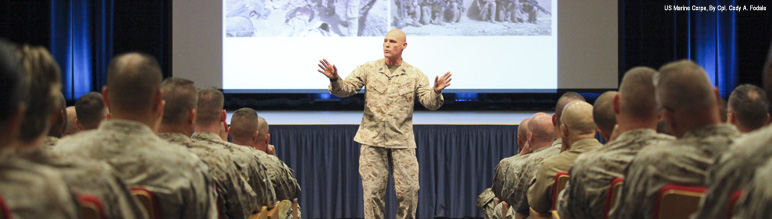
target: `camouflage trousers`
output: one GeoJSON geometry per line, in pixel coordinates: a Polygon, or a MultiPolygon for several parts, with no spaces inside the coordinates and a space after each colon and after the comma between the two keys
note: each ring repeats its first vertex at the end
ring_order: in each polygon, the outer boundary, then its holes
{"type": "Polygon", "coordinates": [[[389,153],[392,159],[394,184],[398,205],[396,216],[398,218],[415,218],[418,201],[419,179],[419,167],[416,155],[415,148],[405,149],[391,149],[366,145],[362,145],[360,150],[359,171],[362,178],[364,202],[364,215],[366,219],[380,219],[384,218],[385,212],[385,194],[388,181],[389,167],[389,153]]]}

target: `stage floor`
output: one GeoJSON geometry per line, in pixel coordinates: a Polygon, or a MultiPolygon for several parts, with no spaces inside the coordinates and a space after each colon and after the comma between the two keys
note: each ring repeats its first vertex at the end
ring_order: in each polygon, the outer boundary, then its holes
{"type": "MultiPolygon", "coordinates": [[[[482,112],[462,111],[449,112],[437,111],[420,111],[414,112],[413,121],[415,125],[518,125],[522,120],[531,116],[537,112],[523,111],[486,111],[482,112]]],[[[360,124],[362,116],[362,111],[258,111],[259,116],[263,117],[271,125],[321,125],[360,124]]],[[[227,112],[227,120],[229,123],[233,112],[227,112]]]]}

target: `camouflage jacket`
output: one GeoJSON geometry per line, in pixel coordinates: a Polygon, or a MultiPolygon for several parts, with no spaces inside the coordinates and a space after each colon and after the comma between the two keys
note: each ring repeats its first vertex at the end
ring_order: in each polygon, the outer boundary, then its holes
{"type": "Polygon", "coordinates": [[[552,188],[554,184],[555,175],[559,172],[567,172],[571,167],[580,154],[594,150],[602,146],[603,145],[594,138],[590,138],[576,141],[572,144],[568,150],[562,152],[558,155],[545,159],[541,166],[537,169],[534,184],[529,187],[527,195],[530,208],[537,212],[545,214],[549,214],[554,201],[552,201],[553,193],[552,188]]]}
{"type": "Polygon", "coordinates": [[[631,162],[628,167],[618,205],[610,213],[610,218],[652,218],[654,207],[659,189],[668,184],[675,184],[691,186],[705,186],[705,181],[707,170],[718,156],[726,150],[729,146],[740,134],[735,127],[727,124],[720,124],[707,126],[688,131],[679,139],[670,143],[648,147],[640,151],[638,155],[631,162]]]}
{"type": "Polygon", "coordinates": [[[516,177],[519,177],[519,173],[522,166],[523,161],[528,158],[528,154],[516,154],[516,155],[502,159],[496,167],[491,189],[491,190],[495,196],[501,198],[505,197],[504,192],[505,189],[509,190],[516,180],[516,177]]]}
{"type": "Polygon", "coordinates": [[[46,165],[54,168],[60,173],[68,188],[71,192],[77,195],[89,195],[97,197],[103,205],[104,213],[107,218],[148,218],[147,212],[136,199],[132,196],[131,192],[124,182],[110,165],[104,162],[100,161],[84,159],[69,159],[66,157],[56,155],[49,147],[45,146],[42,148],[20,148],[15,151],[17,156],[39,164],[46,165]]]}
{"type": "Polygon", "coordinates": [[[577,158],[569,172],[570,176],[570,185],[566,187],[560,202],[559,213],[561,217],[572,218],[605,218],[605,207],[609,185],[614,178],[623,177],[625,169],[636,154],[643,148],[651,145],[667,143],[674,141],[674,137],[658,133],[651,129],[637,129],[628,131],[622,134],[615,140],[596,150],[582,154],[577,158]]]}
{"type": "Polygon", "coordinates": [[[729,150],[718,158],[714,164],[708,170],[706,180],[706,184],[708,188],[706,194],[701,201],[701,207],[693,217],[700,218],[727,218],[727,210],[728,202],[732,193],[744,187],[754,179],[756,169],[772,158],[772,127],[768,126],[757,131],[748,134],[736,140],[729,148],[729,150]]]}
{"type": "Polygon", "coordinates": [[[733,218],[769,218],[772,213],[772,208],[768,207],[772,204],[772,184],[769,183],[772,182],[772,160],[759,167],[755,172],[755,177],[743,188],[744,194],[740,199],[736,209],[733,213],[733,218]]]}
{"type": "Polygon", "coordinates": [[[98,129],[91,131],[83,132],[61,139],[53,149],[62,156],[78,159],[92,159],[105,161],[113,167],[118,175],[131,187],[141,187],[152,191],[156,197],[159,205],[162,218],[217,218],[215,191],[213,187],[208,168],[196,155],[189,152],[184,146],[170,143],[161,139],[147,126],[138,122],[125,120],[113,119],[102,123],[98,129]]]}
{"type": "Polygon", "coordinates": [[[283,162],[276,157],[252,148],[245,147],[250,150],[262,161],[266,164],[268,170],[268,174],[274,187],[277,199],[282,200],[293,200],[299,196],[301,189],[294,175],[294,171],[283,162]]]}
{"type": "Polygon", "coordinates": [[[256,156],[255,153],[245,147],[222,140],[218,134],[205,132],[196,132],[190,137],[195,141],[199,142],[204,145],[222,150],[231,155],[232,161],[241,167],[241,173],[258,197],[257,202],[257,206],[273,206],[276,202],[280,201],[276,196],[273,185],[268,174],[268,167],[265,162],[256,156]]]}
{"type": "Polygon", "coordinates": [[[7,214],[12,218],[42,218],[65,219],[78,219],[78,214],[77,207],[72,196],[68,190],[64,181],[55,169],[16,157],[15,152],[10,149],[0,149],[0,197],[9,211],[7,214]]]}
{"type": "Polygon", "coordinates": [[[403,61],[401,66],[392,73],[385,64],[385,58],[359,65],[344,81],[339,79],[330,83],[329,92],[339,97],[347,97],[358,93],[365,85],[365,107],[361,124],[353,141],[366,145],[390,148],[416,148],[414,137],[412,119],[415,101],[416,97],[423,106],[431,110],[438,110],[442,105],[444,100],[442,95],[435,93],[432,86],[426,76],[417,68],[403,61]]]}
{"type": "Polygon", "coordinates": [[[561,149],[562,143],[562,139],[556,139],[551,146],[538,149],[529,155],[527,159],[523,163],[521,168],[513,168],[516,169],[521,169],[519,176],[512,187],[512,191],[509,195],[505,195],[504,199],[511,207],[515,211],[522,214],[529,215],[530,206],[528,202],[527,195],[529,187],[533,184],[538,169],[542,164],[545,159],[558,155],[561,149]]]}
{"type": "Polygon", "coordinates": [[[491,190],[491,188],[487,188],[479,195],[478,195],[475,206],[483,213],[485,219],[489,219],[492,218],[495,213],[494,210],[494,204],[495,204],[493,200],[495,196],[491,190]]]}
{"type": "Polygon", "coordinates": [[[159,137],[172,143],[183,145],[187,147],[189,151],[195,154],[200,158],[209,166],[209,173],[216,184],[217,198],[219,204],[221,208],[219,212],[221,218],[249,218],[254,211],[259,211],[258,204],[254,201],[258,199],[251,187],[241,175],[240,168],[238,165],[230,160],[232,155],[218,147],[209,146],[206,142],[191,139],[190,137],[180,133],[159,133],[159,137]]]}

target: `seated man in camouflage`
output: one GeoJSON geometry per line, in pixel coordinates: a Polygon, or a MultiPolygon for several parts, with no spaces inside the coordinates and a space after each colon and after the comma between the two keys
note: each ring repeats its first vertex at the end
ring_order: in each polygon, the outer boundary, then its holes
{"type": "Polygon", "coordinates": [[[228,128],[225,125],[226,117],[226,113],[224,109],[224,96],[222,92],[213,88],[205,88],[198,91],[197,114],[193,125],[195,132],[191,137],[198,144],[230,153],[232,161],[241,167],[241,175],[253,189],[257,196],[256,205],[272,207],[282,199],[277,199],[273,186],[267,171],[268,165],[264,158],[267,156],[264,152],[234,144],[226,141],[228,128]]]}
{"type": "Polygon", "coordinates": [[[718,92],[711,84],[703,68],[691,61],[683,60],[664,65],[654,77],[655,90],[658,106],[671,131],[677,140],[673,142],[649,147],[639,152],[629,165],[617,207],[610,213],[612,218],[651,218],[659,189],[668,184],[677,184],[691,186],[706,186],[705,182],[708,168],[712,165],[715,159],[727,150],[729,146],[740,133],[731,125],[722,123],[719,113],[718,92]]]}
{"type": "Polygon", "coordinates": [[[757,86],[750,84],[745,84],[737,87],[730,95],[728,103],[727,111],[728,122],[736,126],[737,129],[743,133],[748,133],[759,129],[770,123],[769,104],[766,92],[757,86]]]}
{"type": "MultiPolygon", "coordinates": [[[[597,150],[580,155],[569,172],[570,178],[558,208],[560,216],[567,218],[604,218],[606,214],[607,191],[612,180],[618,177],[624,177],[625,169],[638,152],[646,147],[656,144],[666,143],[675,140],[672,136],[656,133],[658,115],[652,77],[657,71],[647,67],[636,67],[626,72],[620,86],[618,94],[611,95],[612,113],[618,123],[617,133],[618,137],[597,150]]],[[[595,102],[597,106],[601,98],[595,102]]]]}
{"type": "Polygon", "coordinates": [[[268,148],[270,136],[268,133],[268,126],[266,122],[265,129],[258,129],[258,117],[256,112],[249,108],[241,108],[233,113],[231,121],[230,134],[235,144],[244,146],[250,150],[257,151],[261,153],[255,153],[260,161],[266,165],[271,182],[272,182],[277,199],[282,200],[292,200],[298,197],[300,193],[300,188],[294,176],[294,171],[275,156],[271,156],[263,152],[268,148]]]}
{"type": "Polygon", "coordinates": [[[550,216],[553,203],[553,196],[558,194],[553,194],[553,186],[558,172],[567,172],[575,160],[583,153],[599,148],[603,145],[595,138],[596,128],[592,115],[593,106],[583,101],[573,101],[564,108],[559,131],[562,137],[562,143],[561,154],[545,159],[542,165],[537,170],[534,183],[529,187],[527,195],[529,205],[533,214],[538,214],[544,216],[550,216]]]}
{"type": "Polygon", "coordinates": [[[142,187],[154,193],[158,204],[161,217],[166,218],[217,218],[216,198],[207,166],[196,155],[189,152],[184,146],[170,143],[156,136],[156,131],[164,110],[164,103],[160,88],[162,75],[157,61],[151,56],[139,53],[127,53],[115,57],[108,66],[107,85],[103,89],[104,100],[112,115],[111,119],[102,123],[98,129],[62,139],[53,149],[63,156],[75,159],[92,159],[106,162],[116,170],[117,175],[131,187],[142,187]]]}
{"type": "Polygon", "coordinates": [[[527,129],[527,123],[531,118],[525,118],[520,123],[517,130],[517,154],[513,156],[502,159],[496,167],[493,182],[493,186],[483,191],[478,197],[476,205],[483,213],[486,218],[494,218],[492,217],[500,218],[502,211],[496,212],[492,210],[502,203],[493,201],[495,197],[499,201],[501,198],[497,197],[495,192],[493,192],[494,187],[501,195],[501,190],[505,183],[515,181],[510,178],[512,175],[507,170],[510,166],[510,162],[514,160],[522,159],[525,154],[521,153],[526,146],[528,130],[527,129]]]}
{"type": "Polygon", "coordinates": [[[254,202],[257,198],[255,194],[242,176],[237,165],[231,161],[231,154],[224,150],[214,147],[210,147],[204,143],[190,138],[193,132],[193,123],[196,117],[197,93],[194,82],[186,79],[173,77],[164,80],[161,86],[162,95],[165,102],[164,113],[158,133],[159,137],[170,142],[186,146],[189,151],[195,154],[208,164],[210,174],[215,182],[220,218],[249,218],[254,211],[258,211],[258,204],[254,202]]]}
{"type": "Polygon", "coordinates": [[[25,113],[28,85],[25,74],[19,58],[14,54],[13,45],[0,39],[0,200],[4,201],[3,212],[10,218],[78,218],[78,213],[76,204],[59,172],[53,168],[28,161],[15,155],[16,137],[20,135],[19,128],[22,118],[25,113]]]}
{"type": "Polygon", "coordinates": [[[105,105],[103,101],[103,95],[97,92],[90,92],[85,95],[81,97],[77,100],[75,104],[76,114],[76,118],[75,122],[78,130],[92,130],[98,128],[100,123],[104,120],[109,116],[109,110],[105,105]]]}

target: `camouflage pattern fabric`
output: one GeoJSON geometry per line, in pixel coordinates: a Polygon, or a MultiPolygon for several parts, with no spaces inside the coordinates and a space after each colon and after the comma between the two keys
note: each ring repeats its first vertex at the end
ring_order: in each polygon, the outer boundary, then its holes
{"type": "Polygon", "coordinates": [[[55,169],[38,164],[19,158],[15,157],[14,152],[9,149],[0,149],[0,183],[0,198],[4,201],[10,212],[6,212],[12,218],[40,218],[63,219],[78,219],[78,214],[76,203],[68,190],[64,181],[55,169]]]}
{"type": "Polygon", "coordinates": [[[388,154],[390,153],[392,158],[394,185],[397,198],[398,206],[396,218],[415,218],[418,201],[419,179],[419,168],[414,148],[406,149],[394,149],[362,145],[360,149],[360,164],[359,171],[362,179],[364,198],[364,206],[365,218],[369,219],[376,218],[384,218],[385,210],[385,195],[389,172],[388,165],[388,154]]]}

